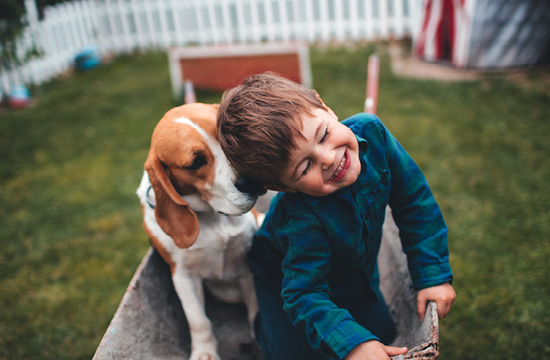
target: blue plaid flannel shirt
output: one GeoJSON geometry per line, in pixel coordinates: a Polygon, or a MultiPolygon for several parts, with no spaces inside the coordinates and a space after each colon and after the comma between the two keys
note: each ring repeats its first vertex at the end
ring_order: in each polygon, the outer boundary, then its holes
{"type": "Polygon", "coordinates": [[[362,113],[343,121],[356,135],[359,141],[362,170],[355,183],[326,197],[314,197],[299,193],[281,193],[274,200],[263,224],[255,236],[249,258],[251,270],[260,279],[264,277],[281,282],[284,307],[294,325],[302,326],[311,345],[341,359],[360,343],[377,338],[373,334],[355,322],[347,310],[337,307],[335,300],[357,292],[365,286],[371,286],[373,297],[379,285],[376,260],[380,244],[386,207],[389,203],[400,234],[414,286],[417,290],[452,281],[452,274],[448,260],[447,228],[439,208],[421,171],[412,159],[376,116],[362,113]]]}

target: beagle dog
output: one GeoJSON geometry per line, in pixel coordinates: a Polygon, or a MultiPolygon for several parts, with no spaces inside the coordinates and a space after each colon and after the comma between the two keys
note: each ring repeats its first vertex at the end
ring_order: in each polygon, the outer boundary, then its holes
{"type": "Polygon", "coordinates": [[[217,105],[193,103],[177,107],[167,112],[154,129],[144,173],[137,193],[142,205],[144,217],[144,227],[153,245],[171,269],[173,284],[180,300],[188,322],[191,336],[191,360],[219,360],[217,345],[210,321],[205,313],[203,283],[213,295],[225,301],[246,303],[248,311],[248,319],[251,325],[258,310],[252,277],[245,260],[245,255],[251,244],[252,237],[260,221],[251,211],[261,191],[236,178],[217,140],[216,121],[217,105]]]}

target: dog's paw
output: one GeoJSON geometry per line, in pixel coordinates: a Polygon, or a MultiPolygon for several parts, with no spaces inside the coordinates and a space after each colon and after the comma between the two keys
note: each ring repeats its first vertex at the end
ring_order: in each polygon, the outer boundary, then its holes
{"type": "Polygon", "coordinates": [[[214,352],[207,351],[203,350],[197,350],[199,351],[194,351],[189,359],[190,360],[221,360],[219,356],[214,352]]]}

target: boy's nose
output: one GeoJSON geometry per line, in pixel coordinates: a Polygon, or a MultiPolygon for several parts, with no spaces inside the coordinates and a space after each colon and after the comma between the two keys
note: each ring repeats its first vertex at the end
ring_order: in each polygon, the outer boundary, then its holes
{"type": "Polygon", "coordinates": [[[321,170],[325,171],[329,170],[334,162],[335,155],[335,151],[329,151],[325,150],[320,152],[319,156],[319,160],[321,165],[321,170]]]}

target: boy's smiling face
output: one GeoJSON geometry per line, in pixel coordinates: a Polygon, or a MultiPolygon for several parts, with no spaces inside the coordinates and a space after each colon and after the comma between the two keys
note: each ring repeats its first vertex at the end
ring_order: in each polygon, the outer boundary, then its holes
{"type": "Polygon", "coordinates": [[[286,187],[286,191],[296,191],[318,197],[328,195],[355,182],[361,170],[361,165],[359,159],[359,148],[357,138],[351,130],[339,122],[337,117],[330,108],[322,109],[317,108],[312,111],[313,117],[306,114],[302,117],[303,128],[302,133],[303,137],[295,139],[297,148],[291,151],[289,165],[283,170],[280,180],[286,187]]]}

